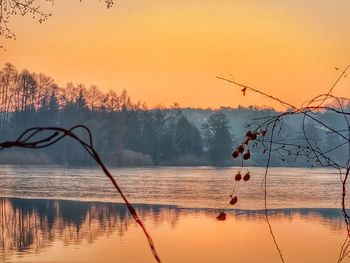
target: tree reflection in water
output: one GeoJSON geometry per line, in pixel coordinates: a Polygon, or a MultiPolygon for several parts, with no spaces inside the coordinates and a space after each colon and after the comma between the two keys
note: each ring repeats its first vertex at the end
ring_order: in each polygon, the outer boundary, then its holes
{"type": "MultiPolygon", "coordinates": [[[[130,216],[125,205],[121,204],[59,200],[24,199],[14,198],[0,198],[0,254],[3,261],[9,256],[15,254],[20,255],[26,253],[38,253],[44,248],[49,246],[53,241],[62,240],[65,245],[80,244],[83,240],[92,243],[100,236],[104,234],[107,236],[117,230],[121,237],[127,231],[130,224],[136,224],[130,216]]],[[[165,220],[169,220],[171,224],[176,225],[178,214],[175,210],[167,206],[136,205],[137,210],[140,211],[140,217],[153,219],[155,223],[165,220]]]]}
{"type": "MultiPolygon", "coordinates": [[[[92,243],[99,237],[104,235],[107,237],[116,231],[121,237],[127,232],[130,225],[136,225],[135,221],[131,218],[124,204],[96,202],[88,202],[61,200],[27,199],[13,198],[0,198],[0,261],[5,262],[11,255],[23,256],[29,253],[40,253],[43,249],[48,247],[55,241],[61,240],[66,245],[78,245],[83,242],[92,243]]],[[[153,222],[155,226],[165,223],[175,229],[180,219],[180,215],[193,215],[199,213],[213,218],[214,209],[198,209],[180,208],[176,206],[138,204],[134,206],[143,220],[153,222]]],[[[278,209],[269,211],[272,220],[277,219],[290,220],[296,215],[319,222],[330,227],[332,231],[339,232],[343,231],[344,224],[340,209],[318,209],[278,209]]],[[[247,221],[264,222],[264,210],[231,210],[227,214],[236,220],[247,221]]]]}

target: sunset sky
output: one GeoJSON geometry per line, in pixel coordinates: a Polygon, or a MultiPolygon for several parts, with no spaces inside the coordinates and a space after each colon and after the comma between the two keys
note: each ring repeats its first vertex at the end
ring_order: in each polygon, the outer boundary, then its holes
{"type": "MultiPolygon", "coordinates": [[[[177,101],[182,107],[209,107],[216,108],[221,106],[258,105],[279,106],[269,100],[249,92],[244,98],[236,87],[215,78],[219,76],[230,78],[266,92],[297,105],[313,96],[327,91],[339,74],[333,67],[345,68],[350,62],[350,0],[329,1],[325,0],[262,1],[202,0],[171,1],[163,0],[120,0],[109,10],[99,0],[58,0],[53,6],[43,1],[42,8],[54,15],[41,25],[30,17],[14,17],[10,25],[17,36],[16,40],[1,40],[7,51],[0,53],[0,63],[10,62],[15,64],[18,69],[27,68],[32,71],[44,73],[53,77],[59,85],[63,86],[69,81],[88,85],[95,84],[103,90],[114,89],[118,91],[127,89],[134,101],[138,100],[146,102],[151,107],[161,104],[168,107],[177,101]]],[[[344,79],[336,89],[335,94],[350,97],[350,77],[344,79]]]]}

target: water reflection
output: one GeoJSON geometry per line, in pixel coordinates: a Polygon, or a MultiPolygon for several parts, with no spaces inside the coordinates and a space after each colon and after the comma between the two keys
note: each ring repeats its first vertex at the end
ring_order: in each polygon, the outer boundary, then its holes
{"type": "MultiPolygon", "coordinates": [[[[268,214],[271,220],[276,220],[291,221],[296,218],[300,218],[327,226],[335,232],[340,233],[344,232],[346,226],[340,209],[332,208],[291,208],[287,209],[273,209],[268,211],[268,214]]],[[[265,210],[234,210],[230,212],[235,218],[239,220],[250,221],[265,221],[265,210]]]]}
{"type": "MultiPolygon", "coordinates": [[[[58,200],[23,199],[15,198],[0,198],[0,261],[4,262],[13,255],[22,256],[32,253],[39,253],[56,241],[60,240],[66,245],[78,245],[85,241],[90,244],[103,235],[107,236],[117,232],[119,236],[123,237],[131,225],[135,225],[123,204],[58,200]]],[[[212,209],[195,209],[181,208],[174,206],[137,204],[136,208],[142,220],[155,226],[165,224],[175,229],[181,217],[203,215],[214,219],[216,211],[212,209]]],[[[284,220],[290,221],[296,218],[300,218],[326,225],[334,232],[343,233],[344,227],[341,211],[337,209],[277,209],[269,212],[272,221],[284,220]]],[[[228,212],[228,219],[247,222],[265,223],[264,210],[233,210],[228,212]]]]}

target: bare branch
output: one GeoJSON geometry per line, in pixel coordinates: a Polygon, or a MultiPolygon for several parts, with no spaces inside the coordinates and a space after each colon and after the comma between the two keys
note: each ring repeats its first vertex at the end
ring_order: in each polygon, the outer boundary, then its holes
{"type": "MultiPolygon", "coordinates": [[[[216,78],[233,84],[241,88],[244,97],[248,90],[271,99],[287,107],[286,111],[272,115],[253,119],[255,128],[248,131],[242,142],[234,151],[232,155],[233,158],[242,158],[242,169],[244,161],[248,159],[244,151],[248,152],[260,145],[264,153],[268,153],[263,184],[264,190],[264,199],[266,220],[277,251],[278,251],[281,261],[285,262],[284,258],[273,231],[268,217],[267,194],[267,178],[272,154],[279,154],[282,161],[285,161],[286,156],[290,158],[305,158],[312,168],[315,165],[323,167],[331,167],[338,170],[342,186],[341,201],[342,212],[347,228],[347,235],[340,252],[338,262],[343,261],[350,253],[350,216],[347,211],[345,202],[346,198],[346,190],[350,169],[350,98],[338,97],[331,94],[342,78],[346,77],[346,73],[350,67],[350,65],[343,70],[336,68],[340,73],[338,77],[330,88],[327,93],[319,95],[305,102],[299,108],[293,105],[276,97],[259,90],[226,78],[218,77],[216,78]],[[281,132],[284,128],[283,124],[285,119],[292,116],[300,116],[302,138],[279,138],[281,132]],[[313,129],[323,133],[326,139],[335,143],[327,148],[311,137],[309,129],[313,129]],[[334,127],[331,120],[326,120],[321,117],[325,113],[332,113],[337,121],[342,120],[341,127],[334,127]],[[335,159],[335,153],[347,146],[347,155],[343,156],[343,160],[335,159]]],[[[232,195],[234,194],[238,186],[237,182],[235,182],[232,195]]]]}
{"type": "MultiPolygon", "coordinates": [[[[46,2],[54,4],[54,0],[0,0],[0,38],[11,39],[16,39],[15,33],[9,26],[12,17],[18,15],[23,16],[30,15],[36,20],[41,23],[47,20],[52,14],[44,10],[40,4],[40,2],[46,2]]],[[[111,0],[103,0],[106,5],[108,9],[112,7],[115,1],[111,0]]],[[[0,48],[4,48],[1,44],[0,48]]]]}
{"type": "Polygon", "coordinates": [[[92,140],[92,135],[89,129],[83,125],[77,125],[68,130],[66,129],[55,127],[36,127],[28,129],[21,134],[15,141],[0,142],[0,150],[14,147],[36,149],[48,147],[60,141],[65,137],[69,137],[80,143],[80,144],[99,165],[105,174],[110,180],[113,185],[121,196],[129,211],[138,225],[141,227],[147,239],[153,255],[157,262],[162,262],[155,248],[154,242],[139,217],[134,207],[128,200],[114,178],[109,171],[94,148],[92,140]],[[87,133],[88,137],[88,141],[85,141],[75,134],[74,130],[81,129],[87,133]]]}

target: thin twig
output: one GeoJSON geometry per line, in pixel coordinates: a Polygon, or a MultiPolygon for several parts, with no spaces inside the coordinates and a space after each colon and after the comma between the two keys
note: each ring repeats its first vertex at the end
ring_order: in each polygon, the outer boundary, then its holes
{"type": "Polygon", "coordinates": [[[36,127],[28,129],[21,134],[16,140],[12,141],[0,142],[0,150],[2,150],[14,147],[25,148],[37,149],[44,148],[48,147],[56,143],[66,137],[70,137],[80,143],[82,147],[86,150],[91,157],[95,160],[121,196],[129,211],[138,225],[141,227],[148,241],[149,245],[154,257],[157,262],[162,262],[157,252],[153,241],[151,237],[146,228],[140,219],[134,207],[128,200],[114,178],[109,171],[94,148],[92,141],[92,135],[90,131],[86,126],[82,125],[76,125],[70,129],[66,129],[57,127],[36,127]],[[87,142],[82,139],[74,132],[77,129],[82,129],[87,132],[88,136],[88,140],[87,142]],[[44,135],[44,138],[40,137],[40,135],[44,135]],[[41,139],[36,139],[38,137],[41,139]]]}

